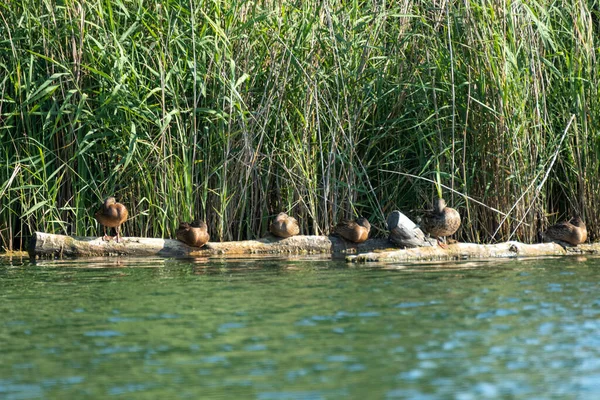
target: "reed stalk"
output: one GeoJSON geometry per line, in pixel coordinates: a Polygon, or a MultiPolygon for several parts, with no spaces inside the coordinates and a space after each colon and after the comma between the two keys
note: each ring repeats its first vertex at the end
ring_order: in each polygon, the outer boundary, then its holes
{"type": "Polygon", "coordinates": [[[303,234],[325,234],[339,218],[368,216],[376,234],[383,235],[385,216],[395,208],[414,215],[437,196],[434,180],[455,190],[442,193],[464,216],[458,239],[485,242],[513,238],[532,243],[543,226],[577,212],[584,216],[592,240],[599,234],[600,167],[598,61],[600,31],[598,3],[591,1],[486,1],[440,2],[418,1],[211,1],[198,0],[102,1],[10,0],[0,4],[0,243],[5,248],[34,231],[94,236],[101,232],[92,215],[104,196],[114,195],[129,207],[131,219],[125,225],[126,236],[173,237],[179,220],[206,219],[213,240],[251,239],[266,234],[269,219],[282,210],[298,217],[303,234]],[[563,141],[561,137],[572,115],[574,119],[563,141]],[[550,160],[558,155],[543,183],[550,160]]]}

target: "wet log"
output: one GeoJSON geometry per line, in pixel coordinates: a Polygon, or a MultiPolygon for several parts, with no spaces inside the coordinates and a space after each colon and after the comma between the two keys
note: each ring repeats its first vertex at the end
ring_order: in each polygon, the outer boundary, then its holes
{"type": "Polygon", "coordinates": [[[581,244],[577,246],[566,246],[556,243],[525,244],[515,241],[503,242],[505,243],[491,244],[457,243],[448,246],[448,250],[438,246],[413,248],[398,250],[362,253],[357,255],[346,255],[346,261],[351,262],[403,262],[424,261],[455,260],[497,258],[535,257],[592,254],[598,254],[600,250],[600,243],[586,244],[581,244]]]}
{"type": "Polygon", "coordinates": [[[387,239],[371,239],[357,245],[334,236],[296,236],[284,239],[269,237],[253,240],[229,242],[210,242],[201,248],[191,247],[177,240],[168,239],[130,237],[123,237],[119,243],[113,240],[105,241],[100,237],[85,237],[60,235],[41,232],[35,232],[30,241],[28,251],[31,258],[50,257],[103,256],[115,255],[128,256],[158,256],[173,257],[255,254],[330,254],[335,253],[346,254],[386,249],[390,249],[391,245],[387,239]]]}
{"type": "Polygon", "coordinates": [[[270,255],[319,254],[346,255],[347,262],[400,262],[497,258],[532,257],[580,254],[598,254],[600,250],[600,243],[584,244],[574,247],[565,246],[555,243],[525,244],[513,241],[504,243],[483,245],[468,243],[450,244],[446,250],[438,246],[419,247],[399,250],[393,248],[387,239],[370,239],[358,245],[347,242],[340,238],[332,236],[296,236],[284,239],[268,237],[257,240],[230,242],[210,242],[201,248],[195,248],[173,239],[124,237],[120,243],[113,241],[103,241],[101,237],[76,237],[36,232],[31,239],[28,254],[33,258],[91,256],[127,256],[200,257],[262,254],[270,255]]]}

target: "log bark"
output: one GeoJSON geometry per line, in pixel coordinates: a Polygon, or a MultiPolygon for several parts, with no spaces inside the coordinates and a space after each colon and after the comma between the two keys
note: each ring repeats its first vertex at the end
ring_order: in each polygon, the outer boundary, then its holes
{"type": "Polygon", "coordinates": [[[30,257],[108,256],[112,255],[131,256],[148,256],[152,255],[170,257],[257,254],[316,254],[321,253],[328,254],[337,253],[346,254],[384,249],[390,249],[392,246],[387,239],[371,239],[357,245],[334,236],[296,236],[284,239],[269,237],[253,240],[230,242],[210,242],[201,248],[191,247],[177,240],[168,239],[130,237],[121,238],[120,244],[113,240],[104,242],[101,237],[85,237],[58,235],[41,232],[35,232],[30,241],[28,251],[30,257]]]}
{"type": "Polygon", "coordinates": [[[437,244],[436,240],[426,237],[422,230],[411,220],[409,218],[399,211],[396,210],[391,212],[386,221],[389,231],[389,240],[398,246],[403,248],[424,247],[429,247],[437,244]]]}
{"type": "Polygon", "coordinates": [[[567,255],[596,254],[600,251],[600,243],[586,244],[581,244],[577,246],[563,246],[557,243],[524,244],[516,241],[503,242],[505,243],[489,244],[457,243],[448,246],[448,250],[437,246],[412,248],[400,250],[372,252],[346,256],[346,261],[351,262],[401,262],[447,260],[459,260],[472,259],[495,258],[536,257],[567,255]]]}
{"type": "Polygon", "coordinates": [[[270,237],[254,240],[231,242],[210,242],[201,248],[195,248],[173,239],[126,237],[120,243],[103,241],[101,237],[74,237],[36,232],[30,242],[28,251],[31,258],[91,256],[162,256],[166,257],[248,255],[253,254],[282,255],[291,254],[346,254],[346,262],[402,262],[440,260],[454,260],[491,258],[528,257],[585,254],[598,254],[600,250],[600,243],[585,244],[574,247],[564,247],[556,243],[525,244],[515,241],[490,245],[481,245],[469,243],[460,243],[449,245],[447,251],[438,246],[421,247],[398,250],[386,239],[370,239],[358,245],[347,242],[336,236],[296,236],[285,239],[270,237]]]}

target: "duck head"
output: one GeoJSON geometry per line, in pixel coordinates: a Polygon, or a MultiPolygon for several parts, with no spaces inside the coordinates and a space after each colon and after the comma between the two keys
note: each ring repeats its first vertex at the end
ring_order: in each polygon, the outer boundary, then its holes
{"type": "Polygon", "coordinates": [[[202,220],[197,219],[193,221],[192,222],[192,223],[188,225],[195,228],[205,228],[207,227],[206,223],[202,220]]]}
{"type": "Polygon", "coordinates": [[[104,206],[107,207],[111,205],[116,204],[116,200],[114,196],[108,196],[104,201],[104,206]]]}
{"type": "Polygon", "coordinates": [[[437,213],[441,213],[446,207],[446,203],[444,199],[440,198],[439,198],[435,201],[434,206],[434,211],[437,213]]]}
{"type": "Polygon", "coordinates": [[[288,216],[285,212],[281,212],[276,216],[275,220],[278,221],[283,221],[287,219],[288,217],[288,216]]]}
{"type": "Polygon", "coordinates": [[[356,220],[356,222],[357,224],[366,228],[368,229],[366,230],[370,230],[371,225],[370,224],[368,220],[364,217],[361,217],[356,220]]]}
{"type": "Polygon", "coordinates": [[[570,219],[572,220],[568,221],[575,226],[580,227],[584,227],[585,225],[585,224],[582,219],[578,216],[576,216],[570,219]]]}
{"type": "Polygon", "coordinates": [[[190,228],[190,224],[186,222],[180,222],[179,224],[179,228],[177,229],[182,230],[186,230],[190,228]]]}

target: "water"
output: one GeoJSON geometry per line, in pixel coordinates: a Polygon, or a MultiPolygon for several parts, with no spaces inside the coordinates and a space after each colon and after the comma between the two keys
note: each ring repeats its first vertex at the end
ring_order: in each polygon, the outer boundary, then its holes
{"type": "Polygon", "coordinates": [[[596,398],[600,395],[600,258],[573,258],[451,264],[393,265],[351,265],[336,261],[312,260],[225,260],[105,259],[37,262],[37,266],[18,260],[0,262],[0,399],[56,398],[194,398],[313,399],[351,398],[364,399],[474,399],[497,398],[533,399],[596,398]]]}

